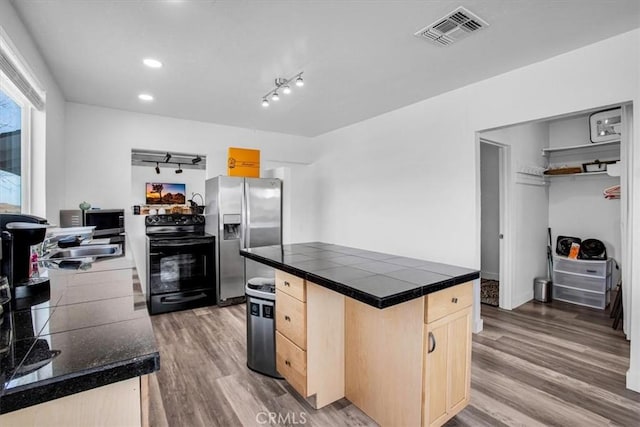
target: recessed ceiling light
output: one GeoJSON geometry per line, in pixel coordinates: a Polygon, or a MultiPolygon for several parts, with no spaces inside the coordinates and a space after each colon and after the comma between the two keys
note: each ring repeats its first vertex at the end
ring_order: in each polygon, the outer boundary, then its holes
{"type": "Polygon", "coordinates": [[[143,59],[144,66],[145,65],[151,68],[160,68],[163,66],[162,62],[156,59],[150,58],[147,58],[143,59]]]}
{"type": "Polygon", "coordinates": [[[145,93],[141,93],[143,94],[139,94],[138,97],[141,101],[149,102],[154,100],[154,98],[152,95],[145,93]]]}

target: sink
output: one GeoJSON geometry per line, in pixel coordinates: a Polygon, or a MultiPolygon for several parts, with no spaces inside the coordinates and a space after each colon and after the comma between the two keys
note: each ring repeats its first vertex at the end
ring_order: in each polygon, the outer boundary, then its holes
{"type": "Polygon", "coordinates": [[[122,251],[119,244],[105,244],[103,245],[87,245],[53,251],[50,255],[44,257],[44,259],[56,260],[65,259],[73,259],[91,257],[97,258],[98,257],[107,257],[118,256],[122,254],[122,251]]]}

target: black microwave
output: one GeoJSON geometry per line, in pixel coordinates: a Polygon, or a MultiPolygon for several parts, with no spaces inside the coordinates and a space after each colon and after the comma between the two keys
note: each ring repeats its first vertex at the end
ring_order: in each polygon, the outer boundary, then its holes
{"type": "Polygon", "coordinates": [[[92,209],[84,211],[83,222],[83,226],[95,226],[93,236],[99,236],[114,235],[122,233],[125,231],[124,218],[124,209],[92,209]]]}

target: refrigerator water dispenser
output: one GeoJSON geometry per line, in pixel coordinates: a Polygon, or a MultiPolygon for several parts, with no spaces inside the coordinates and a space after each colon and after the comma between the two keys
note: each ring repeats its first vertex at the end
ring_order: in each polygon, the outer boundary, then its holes
{"type": "Polygon", "coordinates": [[[226,240],[236,240],[240,239],[241,221],[241,214],[224,214],[223,217],[224,232],[223,239],[226,240]]]}

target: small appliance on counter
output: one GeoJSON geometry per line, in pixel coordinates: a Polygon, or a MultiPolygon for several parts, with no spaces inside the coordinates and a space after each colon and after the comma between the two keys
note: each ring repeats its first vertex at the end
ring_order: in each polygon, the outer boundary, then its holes
{"type": "Polygon", "coordinates": [[[77,210],[60,210],[60,227],[71,227],[94,226],[94,236],[108,236],[121,234],[125,232],[124,209],[95,209],[77,210]]]}
{"type": "Polygon", "coordinates": [[[12,297],[16,299],[27,298],[49,293],[50,289],[49,279],[40,277],[30,277],[31,253],[31,246],[41,244],[45,237],[47,227],[45,219],[30,215],[10,214],[0,214],[0,230],[2,230],[2,244],[3,248],[2,270],[0,274],[7,276],[10,285],[12,297]]]}

